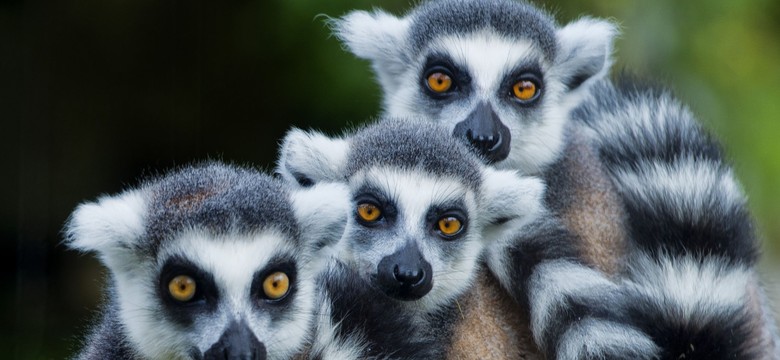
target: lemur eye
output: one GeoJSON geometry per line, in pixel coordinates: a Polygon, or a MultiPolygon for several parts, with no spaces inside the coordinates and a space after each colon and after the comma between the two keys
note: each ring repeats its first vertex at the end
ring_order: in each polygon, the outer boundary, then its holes
{"type": "Polygon", "coordinates": [[[263,282],[263,290],[266,297],[271,300],[277,300],[282,298],[288,293],[290,285],[290,281],[288,276],[283,272],[277,271],[267,276],[263,282]]]}
{"type": "Polygon", "coordinates": [[[452,78],[448,75],[442,72],[435,72],[428,75],[427,80],[427,84],[429,89],[436,93],[443,93],[447,91],[451,88],[452,84],[452,78]]]}
{"type": "Polygon", "coordinates": [[[357,211],[359,216],[362,220],[367,222],[371,222],[375,221],[379,219],[381,215],[381,210],[375,205],[368,203],[362,203],[357,206],[357,211]]]}
{"type": "Polygon", "coordinates": [[[175,277],[169,282],[168,287],[169,293],[173,299],[181,302],[185,302],[191,300],[196,293],[196,284],[195,280],[191,277],[186,275],[180,275],[175,277]]]}
{"type": "Polygon", "coordinates": [[[521,80],[514,84],[512,88],[514,96],[519,100],[525,102],[530,101],[534,99],[538,96],[539,92],[539,88],[536,83],[530,80],[521,80]]]}
{"type": "Polygon", "coordinates": [[[443,235],[450,237],[456,235],[461,232],[462,228],[462,224],[460,220],[453,216],[446,216],[438,219],[438,231],[443,235]]]}

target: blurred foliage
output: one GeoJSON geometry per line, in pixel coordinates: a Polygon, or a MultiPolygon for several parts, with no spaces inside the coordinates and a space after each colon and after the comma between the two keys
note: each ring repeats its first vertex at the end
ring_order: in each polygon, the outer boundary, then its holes
{"type": "MultiPolygon", "coordinates": [[[[324,15],[340,16],[350,9],[380,7],[398,13],[409,6],[407,2],[342,0],[336,1],[272,0],[228,1],[139,0],[127,1],[83,0],[40,2],[15,0],[0,3],[0,150],[6,175],[0,178],[0,236],[3,324],[0,346],[21,359],[65,358],[78,347],[78,340],[98,305],[103,271],[93,258],[64,250],[59,232],[70,211],[82,200],[117,192],[143,176],[198,159],[213,158],[271,167],[279,138],[290,125],[335,131],[367,120],[378,113],[379,94],[367,64],[343,51],[324,25],[324,15]]],[[[617,43],[617,66],[670,86],[726,144],[755,212],[768,249],[773,255],[780,235],[780,193],[776,185],[780,179],[780,30],[780,2],[773,0],[660,0],[652,2],[593,0],[586,3],[570,0],[543,2],[563,24],[584,14],[611,19],[621,24],[624,33],[617,43]]]]}

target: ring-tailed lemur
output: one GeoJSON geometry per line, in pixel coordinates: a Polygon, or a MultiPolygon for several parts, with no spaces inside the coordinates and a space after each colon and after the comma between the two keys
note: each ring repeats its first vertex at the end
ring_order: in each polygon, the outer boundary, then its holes
{"type": "Polygon", "coordinates": [[[489,265],[518,302],[530,305],[533,326],[540,328],[555,320],[565,332],[542,331],[536,339],[550,357],[563,352],[558,345],[587,347],[599,356],[636,358],[657,350],[649,338],[632,327],[612,322],[620,315],[605,313],[602,304],[622,301],[619,289],[598,272],[582,264],[570,235],[542,205],[543,185],[537,178],[520,177],[513,171],[497,170],[485,165],[465,144],[450,136],[443,127],[432,122],[387,119],[361,129],[346,137],[330,138],[316,132],[290,131],[283,143],[276,172],[290,182],[307,185],[330,181],[343,181],[349,186],[352,209],[343,237],[334,251],[334,257],[343,263],[332,276],[338,285],[339,271],[351,270],[380,291],[375,293],[327,289],[326,312],[332,316],[322,318],[315,353],[335,354],[329,358],[393,357],[402,358],[443,358],[450,344],[451,326],[459,320],[458,300],[473,284],[484,250],[490,248],[489,265]],[[396,324],[408,319],[403,334],[389,334],[388,317],[396,324]],[[584,336],[591,328],[613,337],[606,339],[588,339],[584,336]],[[589,301],[598,304],[599,316],[591,316],[589,301]],[[570,320],[571,315],[591,321],[584,325],[570,320]],[[568,296],[586,300],[571,304],[568,296]]]}
{"type": "MultiPolygon", "coordinates": [[[[751,227],[751,222],[731,174],[718,155],[715,162],[702,161],[659,166],[668,159],[688,158],[717,146],[711,142],[696,142],[704,136],[695,121],[670,96],[636,91],[616,92],[605,76],[609,72],[611,43],[618,30],[612,23],[587,17],[558,28],[550,16],[526,3],[507,0],[436,0],[423,3],[401,18],[379,11],[355,11],[333,22],[335,33],[354,54],[371,61],[384,94],[383,105],[386,116],[425,116],[447,126],[450,133],[471,143],[499,168],[515,168],[525,173],[542,174],[548,185],[546,202],[578,236],[584,260],[610,273],[638,280],[656,316],[671,318],[652,301],[660,299],[698,313],[690,319],[701,320],[712,314],[709,324],[732,317],[747,321],[761,336],[721,345],[720,349],[745,347],[760,351],[774,351],[775,332],[772,318],[763,309],[764,300],[754,270],[756,241],[753,235],[732,230],[751,227]],[[709,307],[704,297],[725,290],[733,291],[730,300],[743,301],[741,307],[709,307]],[[688,282],[701,277],[701,291],[684,300],[670,295],[675,287],[688,282]],[[683,253],[696,254],[702,258],[700,267],[693,266],[691,259],[677,256],[683,253]],[[677,139],[665,143],[659,135],[680,130],[677,139]],[[721,258],[712,255],[726,249],[745,249],[721,258]],[[714,188],[732,195],[724,198],[701,190],[714,188]],[[572,121],[570,113],[588,97],[587,110],[578,109],[572,121]],[[659,195],[665,190],[678,195],[677,199],[659,195]],[[715,286],[720,279],[737,288],[715,286]],[[642,202],[638,195],[658,192],[642,202]],[[667,180],[660,176],[664,170],[671,178],[667,180]],[[691,148],[679,145],[691,141],[691,148]],[[712,209],[722,211],[705,216],[712,209]],[[751,310],[742,317],[741,309],[751,310]],[[668,125],[679,120],[683,125],[668,125]]],[[[671,333],[658,331],[661,327],[648,330],[665,351],[674,352],[675,347],[657,336],[687,341],[684,331],[703,336],[696,341],[706,344],[729,331],[705,333],[684,326],[671,333]]]]}
{"type": "Polygon", "coordinates": [[[312,189],[292,190],[281,181],[256,171],[215,163],[180,169],[115,196],[102,197],[97,201],[80,205],[73,213],[66,228],[68,246],[83,251],[95,252],[110,271],[105,307],[100,323],[95,326],[78,358],[85,359],[289,359],[305,346],[316,307],[314,283],[317,269],[311,263],[313,244],[334,241],[340,238],[346,218],[343,186],[324,184],[312,189]]]}

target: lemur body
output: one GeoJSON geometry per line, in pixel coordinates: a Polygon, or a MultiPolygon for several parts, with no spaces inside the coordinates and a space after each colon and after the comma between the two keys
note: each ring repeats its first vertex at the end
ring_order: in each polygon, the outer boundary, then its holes
{"type": "Polygon", "coordinates": [[[213,163],[175,171],[115,196],[103,196],[97,202],[82,204],[74,212],[67,227],[68,247],[84,251],[94,251],[111,272],[102,321],[93,328],[78,359],[288,359],[302,350],[308,338],[315,305],[314,279],[317,275],[316,269],[310,265],[313,252],[311,244],[338,239],[344,227],[343,200],[338,186],[325,185],[303,191],[294,191],[280,181],[255,171],[213,163]]]}
{"type": "MultiPolygon", "coordinates": [[[[336,34],[354,54],[371,62],[382,89],[384,115],[428,118],[447,127],[447,132],[474,145],[494,166],[542,176],[548,185],[546,204],[574,234],[583,260],[616,277],[624,292],[646,307],[626,312],[632,315],[614,319],[616,323],[634,325],[651,335],[659,347],[659,357],[682,351],[672,340],[700,345],[700,351],[684,354],[701,358],[756,353],[775,353],[776,333],[755,274],[756,236],[743,230],[753,226],[733,176],[718,152],[713,161],[686,162],[658,167],[658,162],[694,157],[717,146],[714,142],[693,141],[705,136],[690,114],[670,96],[644,92],[616,91],[605,77],[609,72],[612,41],[618,30],[612,23],[587,17],[558,28],[550,16],[526,3],[506,0],[436,0],[423,3],[401,18],[379,11],[354,11],[332,23],[336,34]],[[731,329],[738,333],[747,329],[757,329],[749,338],[718,345],[722,352],[709,352],[731,329]],[[675,287],[699,278],[699,292],[682,292],[691,298],[673,297],[675,287]],[[672,331],[668,325],[677,319],[672,314],[686,314],[688,320],[672,331]],[[704,187],[732,194],[726,198],[705,191],[704,187]],[[718,320],[735,320],[723,329],[717,329],[718,320]],[[729,306],[713,307],[707,296],[729,306]],[[665,138],[659,135],[680,130],[676,137],[665,138]],[[710,209],[729,210],[704,216],[710,209]],[[671,190],[678,198],[660,194],[671,190]],[[723,253],[723,248],[745,250],[723,253]],[[691,147],[680,145],[693,140],[691,147]]],[[[574,281],[570,285],[531,295],[531,328],[542,349],[551,345],[540,338],[547,331],[561,331],[559,323],[534,320],[534,302],[582,291],[582,286],[574,281]]],[[[564,340],[546,352],[556,352],[562,359],[594,354],[589,349],[567,346],[564,340]]],[[[604,332],[588,333],[592,339],[630,341],[603,327],[604,332]]],[[[488,261],[513,254],[511,246],[488,256],[488,261]]],[[[571,274],[571,278],[588,284],[589,273],[571,274]]],[[[619,301],[603,301],[616,309],[626,304],[619,301]]],[[[490,270],[513,268],[494,264],[490,270]]]]}
{"type": "MultiPolygon", "coordinates": [[[[565,298],[549,295],[546,301],[531,302],[530,294],[548,294],[568,284],[567,273],[577,270],[579,291],[572,290],[568,295],[595,299],[618,294],[615,286],[600,274],[584,265],[567,231],[542,205],[543,185],[538,179],[518,176],[514,171],[496,170],[481,163],[481,159],[463,143],[449,135],[442,126],[429,122],[388,119],[361,129],[343,138],[329,138],[321,134],[292,130],[284,140],[277,172],[290,182],[306,185],[335,181],[347,183],[352,201],[352,214],[348,219],[344,235],[333,252],[337,284],[343,271],[355,272],[379,291],[345,297],[327,287],[326,313],[318,333],[327,335],[315,342],[314,354],[336,354],[343,359],[347,347],[352,358],[443,358],[453,345],[453,332],[463,317],[458,301],[468,297],[466,290],[476,282],[484,251],[512,254],[510,258],[491,254],[488,260],[498,279],[512,289],[509,294],[518,302],[531,306],[537,314],[545,314],[564,309],[570,313],[590,317],[587,303],[571,309],[565,298]],[[409,319],[401,337],[387,329],[388,316],[394,324],[409,319]],[[372,310],[377,307],[391,309],[390,313],[372,310]]],[[[615,325],[612,329],[631,339],[633,348],[627,349],[618,344],[589,340],[589,347],[603,349],[602,355],[620,354],[635,356],[656,351],[649,339],[628,326],[615,325]]],[[[545,353],[556,354],[561,333],[546,332],[537,338],[545,353]]],[[[599,318],[592,321],[601,326],[599,318]]]]}

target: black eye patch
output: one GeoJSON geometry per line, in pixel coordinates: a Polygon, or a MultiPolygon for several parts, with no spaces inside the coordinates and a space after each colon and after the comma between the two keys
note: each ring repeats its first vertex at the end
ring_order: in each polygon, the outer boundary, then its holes
{"type": "Polygon", "coordinates": [[[469,224],[469,219],[465,204],[460,200],[453,201],[431,206],[426,213],[425,222],[430,229],[431,233],[437,236],[442,236],[439,226],[439,222],[444,218],[454,218],[458,220],[461,228],[457,233],[450,236],[445,235],[444,237],[448,240],[453,240],[465,234],[469,224]]]}
{"type": "Polygon", "coordinates": [[[186,325],[191,324],[195,315],[202,312],[210,312],[216,309],[219,293],[212,274],[204,271],[190,261],[181,257],[176,256],[167,259],[162,267],[158,277],[157,292],[159,298],[165,310],[165,315],[170,317],[174,322],[186,325]],[[172,296],[170,285],[173,280],[180,276],[185,276],[194,280],[195,292],[191,298],[186,301],[182,301],[178,300],[172,296]]]}
{"type": "Polygon", "coordinates": [[[524,104],[525,106],[537,103],[538,101],[544,93],[544,79],[541,67],[537,62],[531,62],[518,65],[511,71],[504,76],[499,89],[499,96],[513,98],[512,93],[514,85],[523,80],[529,80],[536,84],[539,88],[540,93],[538,97],[534,99],[534,103],[524,104]]]}
{"type": "Polygon", "coordinates": [[[298,269],[294,259],[287,256],[279,256],[269,261],[268,265],[254,273],[250,292],[252,301],[258,310],[264,311],[270,314],[272,320],[280,320],[284,311],[288,309],[292,304],[298,290],[298,269]],[[264,285],[269,277],[277,273],[285,274],[288,288],[283,296],[276,298],[269,296],[264,289],[264,285]]]}
{"type": "Polygon", "coordinates": [[[369,223],[362,221],[358,212],[357,206],[361,204],[371,204],[377,207],[381,212],[382,219],[371,224],[371,226],[377,226],[394,222],[398,215],[398,211],[393,201],[382,191],[375,187],[368,185],[364,185],[354,192],[353,201],[354,210],[356,219],[363,225],[369,225],[369,223]]]}
{"type": "Polygon", "coordinates": [[[453,62],[449,56],[443,54],[435,53],[428,56],[420,73],[420,84],[425,93],[435,99],[442,100],[454,97],[460,94],[467,93],[471,86],[472,79],[467,70],[453,62]],[[431,91],[427,83],[429,76],[437,72],[445,74],[451,79],[452,83],[450,89],[443,93],[438,93],[431,91]]]}

